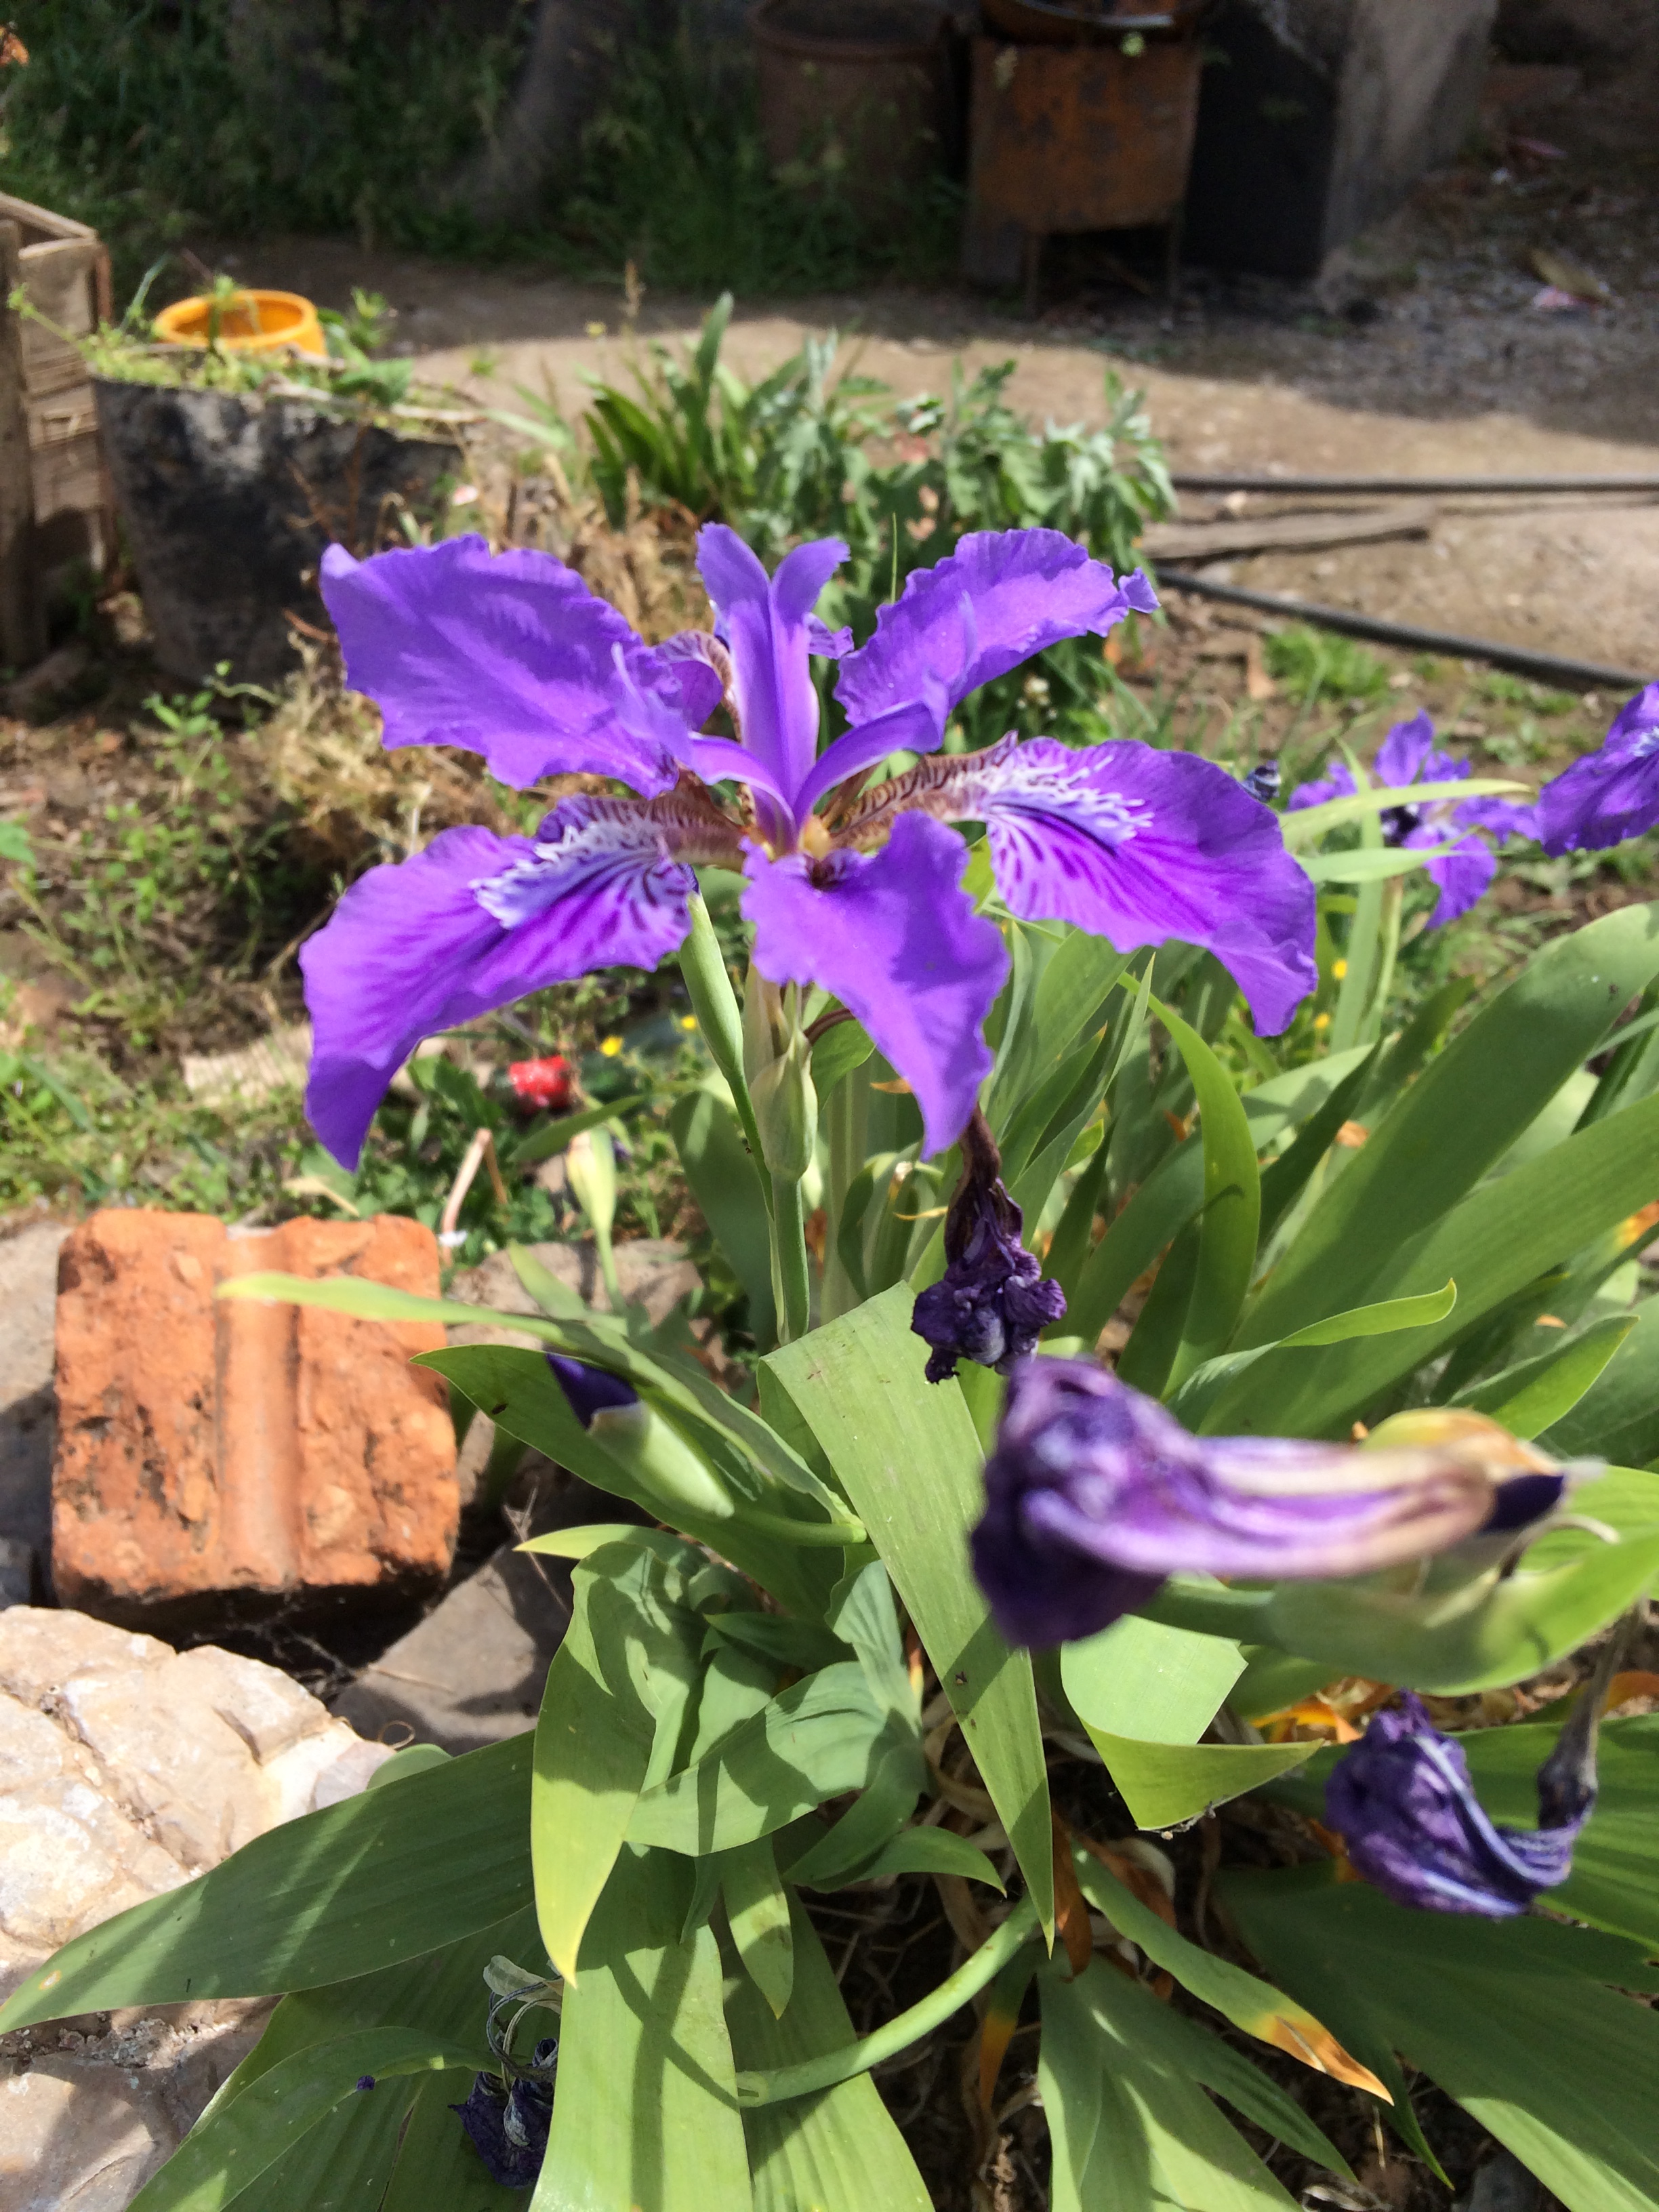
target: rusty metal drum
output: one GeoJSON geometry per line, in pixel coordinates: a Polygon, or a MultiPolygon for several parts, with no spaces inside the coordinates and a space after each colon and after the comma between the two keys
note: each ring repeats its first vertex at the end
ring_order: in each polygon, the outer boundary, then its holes
{"type": "Polygon", "coordinates": [[[982,282],[1009,283],[1029,272],[1035,245],[1050,234],[1177,224],[1191,162],[1203,53],[1197,40],[1146,40],[1141,45],[1009,45],[981,37],[973,41],[969,155],[969,207],[964,241],[964,273],[982,282]]]}
{"type": "Polygon", "coordinates": [[[762,130],[769,157],[775,171],[823,171],[855,205],[874,210],[939,172],[948,158],[954,117],[946,17],[933,0],[761,0],[748,19],[757,52],[762,130]]]}

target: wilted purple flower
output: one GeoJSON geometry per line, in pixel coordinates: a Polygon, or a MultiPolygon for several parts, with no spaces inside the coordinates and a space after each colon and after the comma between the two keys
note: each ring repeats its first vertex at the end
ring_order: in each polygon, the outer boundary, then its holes
{"type": "Polygon", "coordinates": [[[1462,1746],[1435,1729],[1419,1698],[1404,1692],[1398,1708],[1373,1715],[1363,1736],[1333,1768],[1325,1787],[1325,1820],[1341,1836],[1356,1871],[1399,1905],[1501,1918],[1525,1912],[1540,1892],[1559,1886],[1571,1871],[1573,1847],[1596,1799],[1595,1739],[1601,1688],[1599,1681],[1583,1694],[1538,1774],[1539,1825],[1534,1832],[1498,1826],[1476,1797],[1462,1746]]]}
{"type": "Polygon", "coordinates": [[[550,1352],[544,1356],[572,1410],[585,1429],[591,1427],[595,1415],[604,1412],[625,1409],[640,1403],[636,1391],[626,1381],[590,1364],[550,1352]]]}
{"type": "MultiPolygon", "coordinates": [[[[1420,805],[1401,804],[1384,811],[1380,818],[1384,843],[1389,847],[1421,849],[1442,847],[1459,831],[1468,832],[1448,851],[1424,866],[1440,894],[1428,925],[1439,927],[1465,913],[1486,890],[1497,869],[1488,836],[1500,843],[1512,835],[1535,835],[1534,808],[1489,797],[1462,801],[1440,799],[1420,805]]],[[[1389,730],[1373,763],[1379,787],[1389,788],[1465,779],[1470,764],[1435,750],[1433,724],[1425,712],[1389,730]]],[[[1347,763],[1339,761],[1324,779],[1297,787],[1288,804],[1292,811],[1356,793],[1357,785],[1347,763]]]]}
{"type": "Polygon", "coordinates": [[[1601,746],[1542,787],[1537,806],[1540,839],[1547,854],[1557,856],[1576,849],[1597,851],[1645,832],[1659,823],[1659,681],[1655,681],[1626,702],[1613,723],[1601,746]]]}
{"type": "Polygon", "coordinates": [[[1042,1279],[1040,1261],[1022,1246],[1023,1213],[1000,1181],[1000,1156],[981,1111],[975,1107],[963,1135],[963,1175],[946,1214],[944,1240],[947,1265],[944,1278],[921,1292],[915,1300],[911,1328],[933,1347],[926,1368],[927,1380],[937,1383],[951,1378],[963,1358],[1006,1374],[1017,1360],[1032,1354],[1043,1328],[1064,1316],[1066,1299],[1059,1283],[1042,1279]]]}
{"type": "Polygon", "coordinates": [[[1440,1551],[1480,1527],[1491,1509],[1494,1486],[1474,1453],[1449,1449],[1371,1449],[1294,1439],[1195,1437],[1158,1403],[1088,1361],[1036,1357],[1014,1367],[995,1448],[985,1468],[986,1510],[971,1539],[975,1569],[1004,1635],[1013,1644],[1048,1645],[1093,1634],[1146,1600],[1171,1572],[1200,1572],[1224,1577],[1324,1579],[1365,1573],[1440,1551]]]}
{"type": "Polygon", "coordinates": [[[967,852],[948,823],[982,822],[1003,902],[1018,917],[1070,921],[1127,951],[1177,937],[1212,951],[1236,976],[1264,1031],[1279,1030],[1315,981],[1313,887],[1283,846],[1275,818],[1216,766],[1194,756],[1120,741],[1078,752],[1044,738],[933,762],[858,796],[860,781],[896,750],[933,753],[953,708],[970,692],[1063,637],[1106,631],[1132,609],[1157,605],[1139,571],[1121,581],[1061,533],[1043,530],[968,535],[947,559],[914,575],[859,652],[811,611],[847,548],[835,540],[799,546],[771,576],[731,529],[709,525],[699,535],[699,567],[720,617],[720,637],[689,634],[649,648],[562,563],[524,549],[491,557],[482,538],[465,537],[357,562],[337,545],[324,556],[322,583],[354,685],[381,703],[387,744],[453,744],[481,752],[496,778],[521,788],[554,772],[585,771],[625,783],[638,797],[568,797],[526,838],[452,828],[409,862],[368,871],[301,954],[316,1040],[307,1110],[329,1150],[352,1164],[390,1079],[421,1037],[604,965],[654,966],[685,938],[696,862],[742,871],[757,969],[772,982],[818,983],[843,1002],[915,1091],[932,1152],[957,1138],[990,1062],[981,1025],[1007,970],[1001,934],[960,887],[967,852]],[[811,655],[841,659],[836,696],[851,726],[821,752],[811,655]],[[696,734],[723,701],[740,741],[696,734]],[[716,795],[722,782],[744,787],[738,805],[716,795]]]}
{"type": "Polygon", "coordinates": [[[504,2091],[497,2075],[480,2071],[465,2103],[449,2107],[457,2113],[495,2185],[525,2190],[538,2181],[545,2156],[551,2117],[552,2094],[550,2086],[523,2078],[504,2091]]]}

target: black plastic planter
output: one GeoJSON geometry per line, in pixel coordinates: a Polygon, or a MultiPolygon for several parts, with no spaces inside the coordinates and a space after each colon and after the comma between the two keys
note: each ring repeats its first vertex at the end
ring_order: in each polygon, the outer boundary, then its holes
{"type": "Polygon", "coordinates": [[[434,510],[459,466],[459,449],[447,441],[410,436],[300,400],[99,379],[95,386],[100,428],[160,665],[178,677],[198,680],[225,662],[237,680],[267,684],[295,664],[293,619],[321,629],[327,622],[317,586],[317,567],[325,544],[338,540],[359,556],[406,539],[398,521],[404,511],[424,521],[434,510]]]}

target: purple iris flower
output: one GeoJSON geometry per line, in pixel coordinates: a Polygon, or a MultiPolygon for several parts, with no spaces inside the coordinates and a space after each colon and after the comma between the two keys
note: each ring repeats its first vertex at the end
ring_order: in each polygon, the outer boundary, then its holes
{"type": "Polygon", "coordinates": [[[1601,746],[1542,787],[1537,806],[1540,839],[1547,854],[1557,856],[1576,849],[1599,851],[1644,833],[1659,823],[1659,681],[1655,681],[1630,700],[1614,720],[1601,746]]]}
{"type": "MultiPolygon", "coordinates": [[[[1402,804],[1386,810],[1380,817],[1384,842],[1390,847],[1419,849],[1441,847],[1459,831],[1466,832],[1451,848],[1424,866],[1440,894],[1428,925],[1439,927],[1465,913],[1486,890],[1496,871],[1496,859],[1486,836],[1502,842],[1511,835],[1535,835],[1534,808],[1490,797],[1462,801],[1442,799],[1419,805],[1402,804]]],[[[1433,724],[1425,712],[1390,729],[1379,748],[1374,763],[1377,782],[1384,788],[1466,779],[1470,764],[1435,750],[1433,724]]],[[[1346,763],[1338,762],[1325,778],[1297,787],[1288,803],[1291,811],[1355,794],[1357,784],[1346,763]]]]}
{"type": "Polygon", "coordinates": [[[1173,1571],[1201,1572],[1222,1577],[1326,1579],[1366,1573],[1440,1551],[1480,1528],[1491,1509],[1494,1486],[1473,1453],[1417,1448],[1367,1450],[1300,1439],[1195,1437],[1160,1405],[1088,1361],[1037,1356],[1013,1368],[995,1447],[985,1468],[986,1511],[970,1538],[975,1570],[1002,1632],[1011,1643],[1044,1646],[1091,1635],[1146,1601],[1173,1571]]]}
{"type": "Polygon", "coordinates": [[[450,743],[480,752],[498,780],[520,788],[556,772],[611,777],[638,795],[567,797],[528,838],[452,828],[411,860],[368,871],[301,953],[316,1040],[307,1110],[329,1151],[352,1164],[389,1080],[422,1037],[605,965],[653,967],[686,937],[695,862],[743,872],[756,968],[771,981],[822,985],[856,1017],[916,1095],[930,1152],[955,1140],[990,1063],[981,1025],[1007,972],[1002,935],[960,887],[967,849],[949,823],[983,823],[1003,902],[1019,918],[1071,921],[1127,951],[1176,937],[1212,951],[1231,969],[1263,1031],[1279,1031],[1315,981],[1313,887],[1283,847],[1275,817],[1212,763],[1125,741],[1078,752],[1044,738],[934,761],[860,794],[861,780],[896,750],[933,753],[953,708],[972,690],[1064,637],[1107,631],[1128,611],[1157,605],[1139,571],[1121,581],[1061,533],[1042,530],[969,535],[938,566],[915,573],[859,652],[812,611],[846,548],[835,540],[799,546],[771,576],[733,531],[709,525],[699,535],[699,568],[719,615],[719,636],[687,634],[651,648],[559,562],[524,549],[491,557],[482,538],[465,538],[357,562],[337,545],[324,556],[322,584],[353,684],[382,705],[387,744],[450,743]],[[812,655],[840,659],[836,696],[851,726],[821,752],[812,655]],[[723,701],[738,740],[697,734],[723,701]]]}
{"type": "Polygon", "coordinates": [[[1434,1729],[1419,1697],[1404,1692],[1398,1708],[1373,1715],[1362,1738],[1334,1767],[1325,1784],[1325,1820],[1343,1838],[1352,1863],[1364,1878],[1401,1905],[1502,1918],[1523,1913],[1540,1892],[1560,1885],[1571,1871],[1573,1846],[1596,1801],[1595,1733],[1601,1696],[1598,1684],[1583,1696],[1538,1775],[1539,1825],[1533,1832],[1498,1826],[1490,1820],[1475,1794],[1462,1747],[1434,1729]]]}
{"type": "Polygon", "coordinates": [[[1042,1278],[1040,1261],[1022,1246],[1023,1213],[1000,1182],[1000,1156],[983,1114],[975,1106],[961,1139],[964,1162],[962,1180],[947,1212],[944,1236],[947,1267],[942,1279],[918,1294],[911,1327],[932,1347],[925,1375],[934,1384],[951,1379],[963,1358],[1007,1375],[1016,1361],[1031,1355],[1044,1328],[1063,1317],[1066,1302],[1060,1284],[1042,1278]]]}

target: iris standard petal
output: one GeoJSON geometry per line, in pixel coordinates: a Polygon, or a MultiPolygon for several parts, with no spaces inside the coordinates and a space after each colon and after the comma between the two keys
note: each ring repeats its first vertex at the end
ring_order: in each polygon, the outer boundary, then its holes
{"type": "Polygon", "coordinates": [[[999,889],[1011,911],[1024,920],[1061,920],[1104,937],[1121,953],[1178,939],[1212,951],[1240,985],[1264,1034],[1283,1030],[1300,1000],[1316,986],[1315,889],[1306,873],[1285,849],[1277,817],[1218,766],[1195,756],[1120,740],[1077,751],[1051,739],[1008,739],[979,754],[932,759],[866,795],[838,832],[850,842],[901,808],[917,807],[942,819],[984,821],[999,889]]]}
{"type": "Polygon", "coordinates": [[[422,1038],[507,1005],[541,988],[619,963],[651,969],[684,939],[696,878],[677,854],[738,862],[736,834],[697,836],[700,817],[672,796],[650,804],[585,797],[564,801],[542,824],[537,839],[500,838],[477,827],[447,830],[412,860],[371,869],[346,891],[327,925],[307,941],[300,955],[315,1042],[306,1108],[313,1128],[333,1156],[351,1167],[391,1079],[422,1038]]]}
{"type": "Polygon", "coordinates": [[[338,545],[324,555],[320,587],[343,647],[348,682],[381,706],[388,748],[419,744],[453,744],[481,754],[498,780],[520,789],[554,772],[585,772],[616,777],[647,796],[670,787],[677,775],[675,743],[703,720],[719,697],[709,672],[689,663],[684,678],[641,643],[621,615],[591,592],[574,571],[544,553],[520,548],[492,556],[483,538],[469,535],[356,561],[338,545]]]}
{"type": "Polygon", "coordinates": [[[1547,854],[1559,855],[1575,850],[1602,850],[1659,825],[1659,681],[1655,681],[1626,702],[1613,723],[1601,746],[1545,785],[1539,796],[1536,831],[1547,854]]]}
{"type": "Polygon", "coordinates": [[[898,601],[880,608],[875,635],[840,665],[836,696],[854,726],[871,720],[897,705],[929,696],[929,686],[943,686],[945,703],[939,714],[936,743],[950,708],[973,690],[1061,639],[1091,632],[1103,635],[1133,610],[1152,612],[1158,602],[1140,570],[1121,580],[1056,530],[969,533],[945,560],[912,573],[898,601]]]}
{"type": "Polygon", "coordinates": [[[1382,740],[1374,761],[1375,781],[1383,788],[1397,788],[1420,780],[1428,782],[1464,778],[1468,774],[1468,763],[1437,752],[1434,746],[1434,726],[1426,710],[1392,727],[1382,740]]]}
{"type": "Polygon", "coordinates": [[[983,1019],[1006,975],[1007,957],[999,930],[978,915],[959,884],[968,855],[960,838],[935,823],[913,814],[901,817],[882,852],[869,857],[841,849],[817,860],[798,854],[776,860],[751,850],[743,911],[755,928],[754,962],[760,973],[775,982],[819,983],[840,999],[912,1088],[923,1116],[927,1150],[937,1152],[951,1144],[967,1121],[992,1058],[981,1034],[983,1019]]]}
{"type": "Polygon", "coordinates": [[[1332,1578],[1374,1571],[1444,1549],[1479,1525],[1491,1507],[1492,1480],[1474,1456],[1447,1449],[1371,1451],[1299,1440],[1194,1437],[1159,1405],[1088,1361],[1034,1357],[1014,1366],[995,1449],[986,1466],[986,1513],[974,1540],[975,1570],[1005,1633],[1042,1644],[1101,1628],[1126,1607],[1125,1589],[1146,1593],[1176,1571],[1253,1578],[1332,1578]]]}
{"type": "MultiPolygon", "coordinates": [[[[769,774],[769,788],[781,788],[793,798],[811,768],[816,755],[820,715],[810,667],[809,616],[823,585],[848,553],[845,544],[836,540],[817,541],[794,549],[771,579],[751,549],[728,526],[710,524],[698,532],[698,569],[720,617],[733,665],[733,686],[744,746],[769,774]]],[[[784,829],[763,800],[760,818],[770,835],[784,829]]]]}

